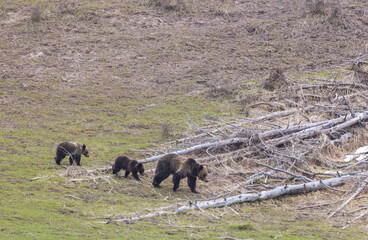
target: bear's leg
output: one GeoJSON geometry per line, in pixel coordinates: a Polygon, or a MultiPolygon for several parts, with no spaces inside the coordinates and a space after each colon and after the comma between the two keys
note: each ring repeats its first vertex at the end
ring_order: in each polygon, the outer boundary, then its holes
{"type": "Polygon", "coordinates": [[[170,176],[170,172],[169,174],[164,174],[156,173],[152,183],[154,187],[159,188],[161,187],[159,186],[161,182],[170,176]]]}
{"type": "Polygon", "coordinates": [[[138,175],[138,172],[133,170],[132,173],[133,177],[137,180],[140,181],[140,179],[138,175]]]}
{"type": "Polygon", "coordinates": [[[179,175],[180,174],[175,174],[174,173],[173,178],[172,180],[174,184],[173,189],[174,193],[179,187],[181,178],[179,175]]]}
{"type": "Polygon", "coordinates": [[[121,166],[118,164],[113,164],[112,169],[113,170],[113,174],[117,174],[121,169],[121,166]]]}
{"type": "Polygon", "coordinates": [[[160,188],[159,184],[162,182],[162,178],[161,180],[159,176],[155,176],[153,180],[152,185],[157,188],[160,188]]]}
{"type": "Polygon", "coordinates": [[[56,151],[56,155],[55,160],[56,164],[60,165],[62,159],[64,159],[66,155],[62,150],[58,147],[56,151]]]}
{"type": "Polygon", "coordinates": [[[127,178],[130,173],[129,169],[128,171],[127,169],[125,172],[125,178],[127,178]]]}
{"type": "Polygon", "coordinates": [[[73,158],[75,157],[71,156],[69,158],[70,165],[73,165],[73,158]]]}
{"type": "Polygon", "coordinates": [[[55,160],[56,164],[60,165],[62,159],[65,158],[65,154],[61,153],[57,153],[56,158],[55,156],[55,160]]]}
{"type": "Polygon", "coordinates": [[[187,179],[188,186],[189,186],[192,192],[197,194],[200,193],[196,191],[196,179],[197,181],[196,177],[194,177],[188,176],[187,179]]]}
{"type": "Polygon", "coordinates": [[[76,154],[74,158],[78,166],[81,166],[80,162],[81,160],[81,155],[77,154],[77,156],[76,154]]]}

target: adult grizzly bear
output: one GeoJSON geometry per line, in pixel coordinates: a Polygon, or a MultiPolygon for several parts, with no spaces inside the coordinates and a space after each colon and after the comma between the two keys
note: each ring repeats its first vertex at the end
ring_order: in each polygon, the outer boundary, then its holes
{"type": "Polygon", "coordinates": [[[89,157],[89,153],[88,149],[85,144],[83,144],[71,142],[66,141],[61,143],[57,146],[56,152],[56,156],[55,158],[56,164],[60,165],[61,160],[65,158],[66,154],[67,156],[68,154],[69,158],[70,165],[72,165],[74,160],[77,164],[77,165],[81,166],[80,162],[81,160],[81,156],[82,154],[87,157],[89,157]]]}
{"type": "Polygon", "coordinates": [[[174,184],[173,191],[176,191],[178,189],[181,179],[187,177],[187,181],[188,185],[193,193],[198,193],[196,190],[196,183],[197,177],[203,181],[208,182],[207,178],[208,174],[207,168],[203,165],[198,164],[192,157],[187,159],[176,154],[166,154],[158,160],[153,181],[153,186],[159,188],[160,183],[167,178],[173,173],[173,182],[174,184]]]}
{"type": "Polygon", "coordinates": [[[140,179],[137,173],[139,172],[142,175],[144,175],[144,168],[142,163],[139,163],[135,160],[130,160],[128,157],[124,156],[118,156],[120,157],[116,158],[115,162],[112,167],[113,173],[113,174],[117,174],[121,169],[127,170],[125,172],[125,178],[127,178],[130,173],[131,171],[133,176],[136,180],[140,181],[140,179]]]}

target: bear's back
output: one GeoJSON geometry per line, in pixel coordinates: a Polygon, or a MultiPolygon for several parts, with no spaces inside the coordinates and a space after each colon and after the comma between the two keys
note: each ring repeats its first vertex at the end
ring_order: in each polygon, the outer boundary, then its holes
{"type": "Polygon", "coordinates": [[[131,162],[133,161],[128,158],[129,157],[124,156],[121,156],[117,157],[113,166],[113,171],[116,172],[120,171],[122,169],[126,170],[126,168],[127,170],[130,163],[131,162]]]}
{"type": "Polygon", "coordinates": [[[186,159],[183,157],[176,154],[166,154],[159,159],[157,163],[157,168],[166,172],[174,173],[179,169],[182,164],[186,159]]]}
{"type": "Polygon", "coordinates": [[[75,152],[79,150],[81,150],[81,144],[78,143],[65,141],[65,142],[60,143],[58,146],[58,148],[60,148],[64,149],[69,152],[75,152]]]}

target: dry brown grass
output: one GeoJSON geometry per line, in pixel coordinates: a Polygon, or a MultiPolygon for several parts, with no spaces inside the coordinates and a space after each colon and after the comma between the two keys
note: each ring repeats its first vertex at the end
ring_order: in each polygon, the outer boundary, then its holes
{"type": "Polygon", "coordinates": [[[325,15],[327,14],[326,9],[326,5],[324,0],[307,0],[306,3],[306,5],[310,13],[317,15],[325,15]]]}
{"type": "Polygon", "coordinates": [[[173,130],[172,126],[169,122],[165,121],[166,122],[161,122],[161,135],[163,140],[166,140],[173,136],[173,130]]]}
{"type": "Polygon", "coordinates": [[[31,21],[34,22],[40,22],[42,19],[42,9],[40,5],[38,4],[36,4],[36,5],[32,7],[31,12],[31,21]]]}
{"type": "Polygon", "coordinates": [[[184,0],[152,0],[151,3],[152,4],[157,7],[159,7],[167,11],[185,11],[188,9],[184,0]]]}
{"type": "Polygon", "coordinates": [[[270,72],[270,74],[268,78],[263,81],[262,86],[264,88],[271,91],[279,89],[282,89],[287,87],[289,83],[287,81],[283,71],[281,68],[273,68],[270,72]]]}
{"type": "Polygon", "coordinates": [[[347,153],[351,153],[355,152],[355,150],[363,146],[367,145],[368,135],[368,131],[366,127],[360,126],[356,128],[352,137],[342,144],[341,148],[345,155],[347,153]]]}
{"type": "Polygon", "coordinates": [[[355,78],[357,82],[368,85],[368,63],[364,62],[358,62],[360,63],[353,64],[352,69],[354,72],[354,78],[355,78]]]}
{"type": "Polygon", "coordinates": [[[75,11],[75,2],[60,2],[59,5],[59,10],[61,14],[73,14],[75,11]]]}
{"type": "Polygon", "coordinates": [[[363,128],[359,127],[355,129],[360,132],[352,131],[354,132],[353,136],[344,142],[343,142],[341,146],[336,146],[330,141],[328,136],[324,135],[320,136],[321,142],[325,142],[321,147],[320,151],[315,151],[311,154],[310,154],[308,158],[310,163],[314,164],[318,166],[332,168],[336,162],[342,162],[347,154],[356,152],[355,151],[359,148],[367,144],[368,135],[368,131],[363,128]]]}

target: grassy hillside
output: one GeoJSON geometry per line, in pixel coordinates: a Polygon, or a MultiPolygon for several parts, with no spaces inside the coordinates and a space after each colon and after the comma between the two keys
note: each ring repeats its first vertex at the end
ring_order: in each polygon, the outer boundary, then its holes
{"type": "MultiPolygon", "coordinates": [[[[136,158],[146,157],[143,152],[133,150],[155,148],[161,143],[181,137],[186,130],[185,118],[189,117],[200,123],[204,111],[226,119],[243,115],[240,99],[248,94],[263,93],[258,81],[264,78],[272,67],[282,67],[292,76],[328,71],[360,55],[364,52],[364,35],[368,28],[364,18],[368,4],[361,1],[345,1],[338,6],[340,11],[335,17],[332,13],[332,2],[323,8],[323,14],[315,14],[310,7],[297,1],[166,1],[162,0],[140,1],[58,1],[18,0],[13,1],[0,1],[0,232],[0,239],[75,239],[79,238],[100,239],[245,239],[365,239],[364,227],[354,226],[342,231],[335,223],[307,211],[296,211],[299,197],[232,206],[236,214],[228,208],[195,211],[168,217],[164,216],[132,223],[105,224],[109,218],[136,212],[141,214],[185,200],[184,194],[192,199],[196,199],[184,183],[176,194],[171,191],[172,183],[167,179],[160,190],[151,187],[151,175],[142,178],[143,182],[115,177],[88,182],[72,182],[64,176],[67,170],[54,162],[55,150],[58,143],[66,140],[84,143],[90,148],[90,158],[82,157],[83,168],[89,169],[111,165],[113,158],[124,154],[136,158]],[[169,135],[163,134],[165,128],[169,128],[169,135]]],[[[206,183],[200,182],[198,187],[205,197],[211,196],[206,190],[206,183]]],[[[303,202],[321,196],[316,192],[304,197],[303,202]]],[[[154,169],[154,164],[147,164],[146,170],[154,169]]],[[[64,159],[62,163],[68,165],[68,160],[64,159]]]]}

